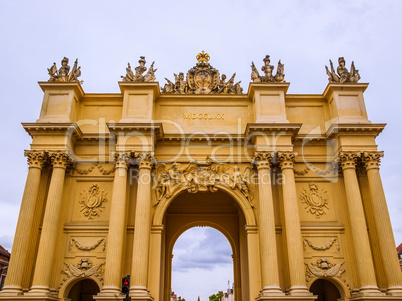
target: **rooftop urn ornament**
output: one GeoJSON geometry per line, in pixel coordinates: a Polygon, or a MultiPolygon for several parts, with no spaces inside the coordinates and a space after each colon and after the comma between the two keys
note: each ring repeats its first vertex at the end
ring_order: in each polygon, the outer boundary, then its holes
{"type": "Polygon", "coordinates": [[[331,60],[329,60],[330,64],[331,71],[329,70],[327,66],[325,66],[326,72],[328,76],[329,83],[357,83],[360,79],[361,78],[359,72],[360,71],[355,68],[353,60],[351,64],[350,73],[348,70],[345,66],[345,61],[344,57],[339,57],[338,60],[338,66],[336,72],[335,71],[333,64],[331,60]]]}
{"type": "Polygon", "coordinates": [[[47,69],[50,77],[48,81],[51,82],[78,82],[83,83],[83,81],[79,81],[78,79],[81,75],[81,66],[78,67],[78,59],[75,60],[75,61],[72,69],[70,73],[69,59],[65,57],[64,57],[61,62],[61,66],[58,70],[55,61],[51,67],[47,69]]]}
{"type": "Polygon", "coordinates": [[[188,70],[186,79],[184,79],[184,73],[180,72],[178,75],[174,72],[175,79],[174,83],[165,77],[167,82],[161,90],[162,93],[169,94],[242,94],[243,88],[240,87],[240,81],[235,84],[234,79],[236,74],[235,72],[227,82],[225,73],[220,77],[219,71],[211,66],[209,63],[210,55],[203,50],[203,51],[196,56],[198,63],[192,68],[188,70]]]}
{"type": "Polygon", "coordinates": [[[158,69],[154,69],[154,64],[155,62],[153,61],[149,69],[145,66],[146,63],[145,56],[140,56],[140,58],[138,62],[139,64],[140,65],[135,68],[135,74],[132,70],[130,63],[128,63],[128,67],[126,69],[126,76],[121,76],[123,82],[153,82],[155,79],[155,74],[154,74],[157,70],[158,69]],[[144,75],[143,74],[143,73],[148,70],[148,72],[144,75]]]}
{"type": "Polygon", "coordinates": [[[252,81],[258,83],[268,83],[281,82],[285,82],[284,79],[285,76],[284,71],[284,63],[283,65],[279,59],[278,64],[277,70],[275,75],[273,75],[274,67],[273,65],[270,65],[270,57],[271,56],[267,55],[263,58],[264,66],[261,67],[261,71],[263,71],[265,75],[261,76],[260,76],[258,71],[253,62],[251,64],[251,70],[252,68],[251,77],[252,81]]]}

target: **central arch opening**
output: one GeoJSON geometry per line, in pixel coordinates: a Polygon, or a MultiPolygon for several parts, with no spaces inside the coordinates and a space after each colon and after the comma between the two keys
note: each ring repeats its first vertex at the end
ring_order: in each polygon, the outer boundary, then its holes
{"type": "Polygon", "coordinates": [[[249,212],[245,213],[243,208],[249,206],[241,199],[222,190],[213,192],[207,191],[200,191],[196,193],[182,192],[169,202],[164,213],[162,224],[165,230],[162,235],[160,300],[170,301],[173,291],[179,296],[183,297],[187,300],[197,300],[198,296],[203,300],[208,300],[209,296],[220,291],[227,292],[229,283],[230,293],[233,288],[234,299],[238,301],[247,300],[250,294],[249,283],[248,249],[246,227],[246,213],[249,221],[253,224],[253,220],[249,212]],[[184,291],[185,287],[192,288],[191,293],[184,291]],[[193,273],[187,274],[191,270],[185,266],[192,268],[193,273]],[[203,287],[202,293],[198,288],[203,287]]]}
{"type": "Polygon", "coordinates": [[[208,297],[221,291],[224,293],[232,293],[233,274],[233,270],[232,249],[228,240],[221,232],[211,227],[193,227],[183,233],[176,242],[173,250],[172,271],[172,293],[187,300],[197,300],[198,296],[203,300],[209,300],[208,297]]]}

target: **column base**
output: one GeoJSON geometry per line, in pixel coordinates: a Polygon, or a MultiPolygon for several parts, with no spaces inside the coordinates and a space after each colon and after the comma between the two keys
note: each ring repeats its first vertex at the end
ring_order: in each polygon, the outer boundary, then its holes
{"type": "Polygon", "coordinates": [[[292,286],[289,291],[289,294],[292,296],[299,297],[297,296],[304,297],[313,297],[313,294],[308,290],[306,286],[292,286]]]}
{"type": "Polygon", "coordinates": [[[16,286],[5,286],[0,292],[0,297],[3,296],[19,296],[23,295],[22,287],[16,286]]]}
{"type": "Polygon", "coordinates": [[[129,295],[131,298],[131,300],[144,301],[152,301],[153,299],[146,287],[132,286],[131,288],[130,286],[130,291],[129,295]]]}
{"type": "Polygon", "coordinates": [[[103,287],[101,291],[96,295],[92,298],[95,300],[109,301],[116,300],[123,300],[126,296],[125,294],[121,293],[120,288],[107,286],[109,287],[103,287]]]}
{"type": "Polygon", "coordinates": [[[374,286],[364,286],[366,287],[361,287],[359,291],[355,294],[351,296],[356,298],[363,297],[381,297],[386,295],[386,294],[380,291],[378,287],[374,286]]]}
{"type": "Polygon", "coordinates": [[[259,300],[278,301],[312,301],[316,300],[317,296],[312,295],[310,296],[292,296],[288,295],[278,296],[280,295],[274,296],[261,296],[261,295],[255,300],[259,301],[259,300]]]}
{"type": "Polygon", "coordinates": [[[398,286],[399,287],[391,287],[387,288],[386,295],[389,296],[402,296],[402,287],[398,286]]]}
{"type": "Polygon", "coordinates": [[[258,298],[256,299],[259,300],[264,300],[265,297],[270,297],[285,296],[285,294],[281,289],[279,286],[267,286],[263,288],[263,289],[260,293],[258,298]]]}

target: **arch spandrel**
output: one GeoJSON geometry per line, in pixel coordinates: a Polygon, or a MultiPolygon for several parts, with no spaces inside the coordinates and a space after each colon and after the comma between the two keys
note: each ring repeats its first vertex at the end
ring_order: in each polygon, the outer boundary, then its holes
{"type": "Polygon", "coordinates": [[[254,215],[252,202],[254,196],[249,186],[251,181],[252,173],[250,166],[247,166],[241,171],[238,165],[215,163],[208,157],[204,163],[195,162],[191,162],[184,166],[176,162],[167,167],[166,164],[162,164],[157,167],[155,173],[155,184],[156,202],[154,205],[156,208],[153,220],[153,225],[161,225],[166,211],[173,200],[180,194],[185,191],[192,193],[196,193],[200,191],[206,191],[215,192],[219,190],[224,192],[230,196],[239,206],[243,212],[247,225],[256,225],[256,220],[254,215]]]}
{"type": "MultiPolygon", "coordinates": [[[[230,196],[237,203],[241,209],[244,215],[247,225],[256,225],[256,220],[254,214],[252,205],[250,203],[241,193],[226,186],[225,185],[217,184],[215,188],[224,192],[230,196]]],[[[153,225],[159,225],[163,224],[163,219],[168,208],[174,199],[182,193],[188,191],[187,187],[183,187],[175,191],[170,197],[162,198],[159,202],[155,204],[156,208],[153,220],[153,225]]]]}

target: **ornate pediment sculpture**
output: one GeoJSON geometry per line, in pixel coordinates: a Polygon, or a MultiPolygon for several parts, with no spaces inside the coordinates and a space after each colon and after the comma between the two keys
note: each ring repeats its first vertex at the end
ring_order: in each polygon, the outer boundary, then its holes
{"type": "Polygon", "coordinates": [[[302,203],[306,204],[305,210],[306,208],[309,213],[314,214],[317,219],[321,217],[320,216],[325,214],[325,209],[329,210],[328,209],[328,198],[326,193],[323,189],[319,189],[317,185],[313,183],[309,183],[309,190],[304,189],[300,197],[302,201],[302,203]]]}
{"type": "Polygon", "coordinates": [[[155,72],[158,70],[153,67],[155,62],[152,62],[152,63],[149,69],[145,66],[146,63],[145,56],[140,56],[140,60],[138,61],[139,65],[135,69],[135,74],[132,70],[130,63],[128,63],[128,67],[126,69],[126,76],[121,76],[122,80],[125,82],[151,82],[155,80],[155,72]],[[148,70],[149,71],[144,75],[143,74],[143,73],[148,70]]]}
{"type": "Polygon", "coordinates": [[[274,66],[270,64],[270,56],[268,55],[267,54],[263,60],[264,64],[260,70],[264,72],[264,76],[260,76],[258,71],[253,62],[252,61],[251,67],[252,71],[251,76],[252,81],[258,83],[267,83],[280,82],[284,82],[284,76],[285,78],[284,69],[284,63],[283,65],[279,59],[278,64],[277,70],[275,75],[273,75],[274,66]]]}
{"type": "Polygon", "coordinates": [[[87,277],[94,277],[98,279],[103,283],[103,275],[104,271],[102,267],[105,263],[105,262],[98,264],[94,265],[89,258],[84,257],[79,261],[77,265],[70,264],[64,262],[65,267],[61,272],[67,275],[61,282],[60,287],[70,278],[87,277]]]}
{"type": "Polygon", "coordinates": [[[360,80],[359,70],[356,69],[354,65],[354,64],[353,60],[351,64],[350,73],[348,70],[345,66],[345,61],[343,57],[339,57],[338,62],[339,66],[337,68],[336,73],[331,60],[329,60],[330,64],[331,71],[329,70],[327,66],[325,66],[326,72],[328,76],[328,79],[330,83],[356,83],[360,80]]]}
{"type": "Polygon", "coordinates": [[[315,264],[314,263],[306,264],[307,267],[306,272],[306,277],[307,282],[311,280],[312,278],[317,277],[335,277],[342,278],[341,274],[345,272],[345,270],[342,265],[345,263],[343,262],[342,262],[338,264],[332,264],[328,259],[324,258],[319,258],[315,264]]]}
{"type": "Polygon", "coordinates": [[[47,69],[50,77],[49,82],[82,82],[80,83],[84,82],[77,79],[81,76],[81,69],[80,65],[78,68],[78,59],[75,60],[75,61],[72,69],[70,73],[69,59],[65,57],[64,57],[62,61],[61,62],[61,66],[58,70],[55,61],[51,67],[47,69]]]}
{"type": "Polygon", "coordinates": [[[180,163],[175,162],[168,168],[165,163],[158,166],[155,176],[156,182],[156,187],[155,189],[157,201],[156,206],[163,198],[169,198],[177,191],[186,189],[189,193],[195,193],[199,191],[208,191],[215,192],[218,190],[217,185],[222,185],[238,191],[251,203],[253,198],[253,195],[249,188],[251,173],[250,167],[246,167],[242,173],[237,165],[232,166],[227,164],[214,163],[208,157],[205,163],[191,162],[184,166],[180,163]]]}
{"type": "Polygon", "coordinates": [[[162,93],[169,94],[242,94],[243,88],[240,87],[240,81],[235,84],[234,79],[236,74],[235,72],[227,82],[225,73],[220,77],[219,71],[211,66],[208,62],[210,58],[209,54],[203,51],[196,56],[198,63],[192,68],[188,70],[186,79],[184,79],[184,73],[180,72],[178,75],[174,73],[175,79],[174,83],[165,77],[167,82],[161,90],[162,93]]]}
{"type": "Polygon", "coordinates": [[[87,219],[92,219],[100,216],[100,214],[104,208],[104,203],[107,202],[107,197],[106,199],[107,192],[102,189],[100,189],[98,184],[92,184],[88,190],[84,190],[81,194],[81,198],[79,202],[82,208],[81,211],[87,219]]]}

